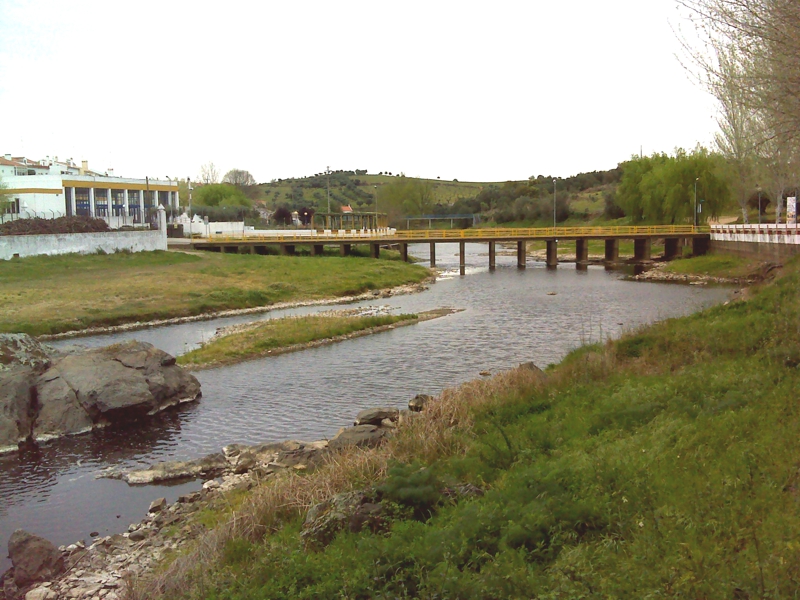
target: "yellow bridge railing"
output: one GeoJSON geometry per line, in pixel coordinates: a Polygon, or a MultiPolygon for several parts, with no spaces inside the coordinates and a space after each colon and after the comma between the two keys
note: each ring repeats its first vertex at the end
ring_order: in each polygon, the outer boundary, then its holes
{"type": "Polygon", "coordinates": [[[327,242],[353,243],[411,241],[415,240],[426,241],[448,240],[455,241],[475,239],[485,240],[538,239],[556,238],[629,237],[647,236],[654,237],[705,234],[711,233],[708,226],[697,227],[690,225],[659,225],[657,226],[620,226],[574,227],[518,228],[477,228],[458,230],[417,230],[397,231],[392,233],[358,230],[327,233],[312,231],[302,235],[289,233],[278,235],[259,235],[257,231],[250,231],[245,235],[211,235],[207,240],[211,242],[238,242],[245,241],[267,243],[290,243],[323,244],[327,242]]]}

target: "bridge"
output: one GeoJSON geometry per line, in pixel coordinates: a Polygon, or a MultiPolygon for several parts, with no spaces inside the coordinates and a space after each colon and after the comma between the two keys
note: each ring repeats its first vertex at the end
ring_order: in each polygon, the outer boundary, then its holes
{"type": "Polygon", "coordinates": [[[558,240],[574,240],[576,244],[576,263],[580,266],[588,263],[588,245],[590,240],[604,240],[606,264],[619,262],[619,240],[634,240],[634,262],[645,262],[651,260],[652,240],[664,239],[664,259],[678,257],[683,243],[691,242],[693,255],[703,254],[707,251],[710,237],[710,228],[687,225],[656,226],[505,228],[467,229],[459,230],[422,230],[400,231],[389,229],[367,230],[297,230],[278,234],[274,232],[264,235],[257,231],[246,231],[239,235],[215,235],[191,243],[195,249],[223,252],[267,254],[267,246],[277,245],[281,254],[292,255],[298,245],[310,246],[312,256],[321,255],[325,246],[339,246],[342,257],[349,255],[354,245],[369,245],[371,258],[379,258],[381,247],[394,246],[399,248],[403,260],[408,260],[408,245],[415,243],[430,243],[430,264],[436,266],[436,243],[459,243],[461,274],[465,271],[465,243],[487,243],[489,251],[489,268],[495,268],[496,243],[516,243],[518,268],[526,268],[526,244],[531,241],[546,241],[546,264],[550,267],[558,266],[558,240]]]}

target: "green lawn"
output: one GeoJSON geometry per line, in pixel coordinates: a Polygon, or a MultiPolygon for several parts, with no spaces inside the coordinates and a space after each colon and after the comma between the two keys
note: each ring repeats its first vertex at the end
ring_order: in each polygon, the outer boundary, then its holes
{"type": "Polygon", "coordinates": [[[149,253],[103,255],[39,257],[0,261],[0,332],[21,332],[37,335],[79,330],[91,327],[201,314],[222,310],[266,306],[277,303],[340,297],[405,284],[420,282],[430,274],[426,268],[393,260],[377,260],[355,257],[293,257],[181,252],[153,252],[149,253]]]}

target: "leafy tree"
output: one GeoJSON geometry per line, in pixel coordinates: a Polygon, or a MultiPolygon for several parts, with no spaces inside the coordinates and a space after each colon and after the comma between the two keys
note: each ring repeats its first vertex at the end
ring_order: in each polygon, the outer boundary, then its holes
{"type": "Polygon", "coordinates": [[[282,205],[276,209],[272,216],[276,223],[280,225],[288,225],[292,223],[292,213],[286,205],[282,205]]]}
{"type": "Polygon", "coordinates": [[[227,183],[239,187],[255,186],[256,182],[252,175],[248,171],[240,169],[233,169],[228,171],[223,178],[223,183],[227,183]]]}
{"type": "Polygon", "coordinates": [[[298,212],[300,221],[303,225],[307,225],[311,224],[313,216],[316,212],[315,209],[304,206],[300,208],[298,212]]]}
{"type": "Polygon", "coordinates": [[[729,198],[730,192],[725,175],[725,161],[701,147],[690,154],[678,149],[675,155],[657,154],[647,157],[636,157],[621,165],[623,176],[617,191],[616,203],[630,218],[633,223],[643,222],[671,224],[693,222],[695,185],[697,185],[698,198],[703,200],[703,216],[717,216],[729,198]]]}
{"type": "Polygon", "coordinates": [[[252,206],[252,202],[247,198],[241,190],[234,186],[222,183],[224,184],[213,184],[205,185],[195,190],[193,196],[193,201],[199,205],[212,206],[241,206],[248,207],[252,206]]]}

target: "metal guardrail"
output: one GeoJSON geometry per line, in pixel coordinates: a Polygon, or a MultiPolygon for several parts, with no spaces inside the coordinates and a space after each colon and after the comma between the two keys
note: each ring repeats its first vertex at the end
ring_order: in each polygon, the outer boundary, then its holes
{"type": "Polygon", "coordinates": [[[222,242],[247,241],[267,243],[312,243],[360,241],[387,242],[413,240],[449,240],[490,239],[505,240],[517,238],[531,239],[598,237],[629,237],[648,236],[652,237],[708,234],[712,229],[706,226],[698,227],[687,225],[661,225],[657,226],[572,227],[520,228],[489,228],[454,230],[422,230],[396,231],[392,233],[380,233],[357,230],[326,234],[316,233],[301,235],[279,235],[261,236],[251,233],[245,236],[237,235],[210,235],[208,242],[222,242]]]}

